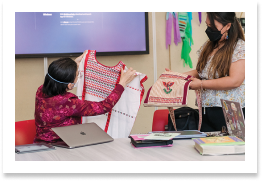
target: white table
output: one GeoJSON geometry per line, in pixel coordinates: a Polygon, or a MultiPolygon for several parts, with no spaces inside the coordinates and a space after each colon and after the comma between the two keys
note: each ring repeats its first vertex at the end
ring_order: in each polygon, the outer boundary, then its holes
{"type": "Polygon", "coordinates": [[[212,156],[203,156],[198,153],[194,148],[194,142],[191,140],[174,140],[172,147],[141,148],[134,148],[130,143],[130,138],[124,138],[122,139],[116,139],[112,142],[101,144],[70,149],[56,147],[56,150],[40,152],[21,154],[15,154],[15,160],[18,161],[245,161],[245,155],[234,155],[212,156]]]}

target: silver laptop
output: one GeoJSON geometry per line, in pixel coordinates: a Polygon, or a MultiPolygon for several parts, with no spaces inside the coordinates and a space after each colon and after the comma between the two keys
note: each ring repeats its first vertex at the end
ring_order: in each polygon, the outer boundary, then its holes
{"type": "Polygon", "coordinates": [[[52,143],[52,145],[61,147],[70,148],[74,148],[78,147],[91,145],[109,142],[113,141],[114,139],[110,136],[95,123],[84,123],[86,124],[81,124],[68,126],[52,128],[52,130],[65,142],[60,142],[52,143]]]}

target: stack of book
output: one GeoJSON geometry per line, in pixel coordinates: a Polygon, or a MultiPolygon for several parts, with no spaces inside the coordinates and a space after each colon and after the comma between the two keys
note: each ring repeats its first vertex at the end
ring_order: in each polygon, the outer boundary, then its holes
{"type": "Polygon", "coordinates": [[[150,134],[138,134],[130,135],[129,137],[131,140],[132,147],[133,146],[137,148],[146,147],[169,147],[173,145],[173,138],[179,135],[179,133],[152,133],[150,134]]]}
{"type": "Polygon", "coordinates": [[[234,154],[244,154],[245,152],[245,142],[241,139],[235,136],[224,136],[222,137],[215,137],[197,138],[193,138],[193,140],[195,143],[195,149],[202,155],[215,155],[234,154]]]}

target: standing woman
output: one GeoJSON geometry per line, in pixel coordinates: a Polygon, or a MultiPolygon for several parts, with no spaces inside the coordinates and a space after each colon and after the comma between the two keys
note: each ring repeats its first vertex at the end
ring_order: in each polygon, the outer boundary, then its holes
{"type": "Polygon", "coordinates": [[[201,130],[205,132],[212,131],[221,131],[222,126],[226,126],[221,104],[220,99],[222,99],[239,102],[243,108],[243,112],[245,115],[245,37],[241,26],[236,17],[235,12],[208,12],[207,15],[206,22],[207,26],[206,33],[209,39],[207,42],[205,42],[197,52],[199,57],[196,69],[185,73],[186,74],[194,76],[196,78],[191,78],[190,88],[194,90],[201,89],[202,93],[203,120],[201,130]]]}

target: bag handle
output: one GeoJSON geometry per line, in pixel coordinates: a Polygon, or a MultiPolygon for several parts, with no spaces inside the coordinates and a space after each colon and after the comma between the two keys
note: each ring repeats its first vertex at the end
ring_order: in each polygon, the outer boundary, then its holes
{"type": "Polygon", "coordinates": [[[174,128],[176,132],[177,130],[175,120],[175,118],[174,111],[172,107],[168,107],[169,112],[174,128]]]}
{"type": "Polygon", "coordinates": [[[202,123],[202,105],[201,94],[202,90],[195,90],[197,102],[199,111],[199,120],[198,131],[200,131],[202,123]]]}

